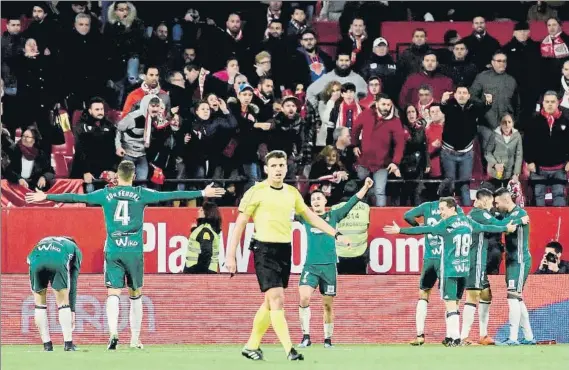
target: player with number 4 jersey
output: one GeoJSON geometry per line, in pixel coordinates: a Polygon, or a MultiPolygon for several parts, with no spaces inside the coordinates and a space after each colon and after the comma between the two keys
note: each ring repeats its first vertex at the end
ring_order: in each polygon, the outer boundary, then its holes
{"type": "Polygon", "coordinates": [[[132,186],[135,176],[135,167],[132,161],[125,160],[120,163],[117,170],[118,186],[105,188],[88,194],[64,194],[48,195],[42,192],[31,193],[26,196],[28,202],[40,202],[45,200],[68,203],[84,203],[96,205],[100,205],[103,209],[107,235],[104,249],[105,257],[105,283],[108,289],[107,308],[107,313],[110,336],[108,350],[115,350],[118,343],[118,328],[119,308],[121,289],[125,287],[125,282],[128,287],[131,304],[130,314],[131,330],[131,348],[142,348],[139,338],[142,321],[142,294],[144,267],[143,244],[143,225],[144,211],[147,205],[166,201],[195,199],[201,197],[220,197],[225,193],[225,189],[213,188],[211,184],[202,191],[185,191],[159,192],[138,186],[132,186]]]}
{"type": "MultiPolygon", "coordinates": [[[[299,293],[300,297],[299,310],[299,315],[303,337],[299,347],[307,347],[311,345],[310,332],[310,321],[311,317],[310,304],[312,293],[318,287],[322,296],[324,323],[324,345],[326,349],[332,347],[331,340],[334,326],[333,299],[336,295],[337,283],[337,262],[338,260],[335,239],[311,225],[300,216],[300,221],[304,225],[307,235],[307,246],[306,260],[299,281],[299,293]]],[[[341,207],[326,212],[326,197],[319,189],[311,192],[311,202],[312,210],[332,227],[336,228],[338,223],[347,216],[351,209],[359,203],[365,196],[368,190],[373,186],[372,178],[366,178],[364,186],[341,207]]]]}
{"type": "Polygon", "coordinates": [[[401,228],[394,222],[392,226],[386,226],[383,230],[388,234],[405,234],[410,235],[431,234],[443,237],[443,249],[441,254],[440,275],[440,291],[446,307],[447,334],[443,342],[444,346],[458,346],[460,342],[458,302],[462,297],[470,266],[469,254],[472,243],[472,233],[486,232],[493,233],[498,233],[507,231],[512,232],[517,228],[511,223],[505,226],[482,225],[463,215],[458,215],[456,200],[452,197],[444,197],[439,200],[439,209],[442,220],[436,226],[422,226],[406,228],[401,228]]]}

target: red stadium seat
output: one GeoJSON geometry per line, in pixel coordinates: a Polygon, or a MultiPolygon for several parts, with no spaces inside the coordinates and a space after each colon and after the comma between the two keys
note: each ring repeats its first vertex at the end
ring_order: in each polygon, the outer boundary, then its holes
{"type": "Polygon", "coordinates": [[[73,156],[74,152],[74,136],[71,130],[64,133],[65,141],[65,143],[61,145],[53,145],[52,148],[52,152],[56,154],[59,154],[67,156],[73,156]]]}
{"type": "Polygon", "coordinates": [[[65,158],[62,154],[54,154],[56,153],[52,154],[52,165],[55,171],[55,174],[56,178],[68,178],[69,176],[69,169],[68,164],[65,158]]]}

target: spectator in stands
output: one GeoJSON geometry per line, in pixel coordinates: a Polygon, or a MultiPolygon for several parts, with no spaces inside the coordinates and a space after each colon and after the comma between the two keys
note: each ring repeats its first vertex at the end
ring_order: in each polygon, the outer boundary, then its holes
{"type": "Polygon", "coordinates": [[[343,189],[349,177],[349,175],[344,166],[339,159],[337,150],[332,145],[327,145],[317,156],[311,167],[309,178],[320,181],[316,183],[319,188],[327,198],[331,205],[338,203],[341,199],[343,195],[343,189]]]}
{"type": "Polygon", "coordinates": [[[116,1],[108,9],[107,18],[107,22],[104,27],[103,34],[105,53],[107,59],[106,64],[107,72],[110,82],[107,84],[116,91],[117,95],[116,101],[112,106],[117,108],[121,106],[126,92],[126,86],[125,84],[128,80],[129,86],[134,86],[139,82],[138,77],[140,60],[143,50],[143,35],[144,29],[143,24],[137,17],[136,7],[131,3],[116,1]]]}
{"type": "Polygon", "coordinates": [[[264,51],[259,53],[255,56],[255,73],[250,75],[250,81],[253,86],[257,86],[261,77],[269,77],[272,79],[277,91],[279,91],[280,95],[281,77],[283,76],[276,76],[272,67],[272,56],[268,52],[264,51]]]}
{"type": "Polygon", "coordinates": [[[527,15],[527,21],[540,21],[545,22],[551,18],[557,18],[558,14],[557,10],[549,6],[546,1],[538,1],[533,5],[529,9],[527,15]]]}
{"type": "Polygon", "coordinates": [[[441,69],[444,74],[451,78],[455,86],[462,85],[469,87],[471,86],[475,78],[478,73],[477,66],[468,59],[468,50],[466,45],[463,40],[460,40],[455,43],[452,49],[452,56],[446,65],[442,65],[441,69]]]}
{"type": "Polygon", "coordinates": [[[260,145],[267,142],[267,133],[271,128],[271,124],[267,122],[258,122],[257,117],[260,109],[255,105],[251,103],[253,98],[254,90],[252,86],[248,84],[241,84],[239,88],[238,98],[229,98],[228,103],[228,108],[236,118],[238,123],[238,131],[236,139],[229,143],[226,149],[227,156],[237,161],[237,165],[242,166],[248,181],[245,186],[245,190],[249,189],[256,182],[262,177],[259,165],[259,160],[264,157],[259,154],[260,145]]]}
{"type": "Polygon", "coordinates": [[[496,129],[493,135],[484,151],[485,158],[488,163],[488,173],[491,177],[489,181],[496,189],[507,186],[510,180],[518,184],[522,168],[523,157],[522,138],[520,132],[514,128],[514,122],[511,114],[507,114],[502,118],[500,127],[496,129]]]}
{"type": "Polygon", "coordinates": [[[486,27],[486,22],[485,18],[481,16],[477,16],[473,20],[472,24],[473,30],[472,34],[462,39],[467,46],[469,59],[476,64],[479,72],[484,71],[492,65],[490,63],[493,58],[493,56],[500,48],[500,43],[495,38],[488,34],[486,27]]]}
{"type": "Polygon", "coordinates": [[[393,58],[389,53],[389,44],[385,38],[380,37],[375,39],[373,43],[373,52],[365,63],[361,70],[361,74],[364,79],[369,81],[370,76],[377,76],[381,79],[382,87],[382,91],[388,95],[394,97],[399,89],[398,85],[397,70],[397,66],[393,58]]]}
{"type": "MultiPolygon", "coordinates": [[[[281,86],[289,85],[290,63],[291,50],[296,50],[290,47],[290,43],[283,35],[283,23],[279,20],[274,20],[269,26],[269,32],[268,36],[261,44],[259,50],[260,52],[264,51],[270,53],[271,68],[278,84],[275,83],[277,95],[280,96],[281,86]]],[[[296,38],[294,42],[298,42],[296,38]]]]}
{"type": "Polygon", "coordinates": [[[569,61],[565,61],[563,65],[562,71],[561,82],[561,89],[559,95],[560,99],[560,109],[566,112],[569,108],[569,61]]]}
{"type": "Polygon", "coordinates": [[[335,126],[335,122],[330,122],[330,116],[332,111],[336,105],[336,102],[341,99],[341,92],[342,86],[340,82],[336,81],[330,81],[327,85],[323,92],[321,94],[318,107],[321,120],[322,120],[322,124],[317,133],[316,140],[316,149],[318,153],[326,146],[329,129],[333,129],[335,126]]]}
{"type": "Polygon", "coordinates": [[[57,57],[59,50],[59,41],[60,43],[59,32],[60,27],[54,15],[50,14],[50,8],[47,2],[38,2],[33,4],[32,15],[33,21],[30,23],[24,33],[25,39],[32,39],[36,40],[38,47],[39,54],[48,55],[53,54],[57,57]]]}
{"type": "Polygon", "coordinates": [[[363,78],[352,70],[350,59],[351,51],[345,51],[341,50],[337,53],[336,60],[336,66],[334,70],[327,73],[309,86],[307,92],[307,99],[313,107],[318,107],[318,97],[322,92],[330,81],[337,81],[343,84],[349,82],[354,84],[359,98],[365,97],[367,93],[367,84],[363,78]]]}
{"type": "Polygon", "coordinates": [[[305,9],[300,6],[294,6],[291,12],[291,17],[288,23],[286,32],[287,36],[291,42],[291,46],[298,47],[298,38],[301,33],[307,28],[306,21],[306,16],[305,9]]]}
{"type": "Polygon", "coordinates": [[[251,68],[249,67],[251,58],[251,35],[243,29],[241,16],[236,13],[230,13],[227,19],[224,30],[214,26],[207,27],[206,38],[203,44],[214,46],[207,48],[207,64],[205,64],[209,70],[217,71],[223,68],[226,61],[232,56],[236,56],[242,69],[248,69],[242,72],[248,73],[251,68]]]}
{"type": "Polygon", "coordinates": [[[367,34],[363,17],[357,16],[352,21],[348,34],[343,36],[342,40],[338,43],[338,50],[346,50],[351,52],[350,59],[353,70],[360,71],[364,66],[372,51],[372,43],[367,34]]]}
{"type": "Polygon", "coordinates": [[[334,146],[338,154],[338,159],[340,163],[342,163],[350,178],[356,178],[357,174],[355,171],[356,158],[352,149],[351,144],[351,134],[349,130],[345,127],[339,127],[334,130],[333,138],[334,140],[334,146]]]}
{"type": "Polygon", "coordinates": [[[146,180],[148,176],[149,170],[146,154],[146,149],[150,147],[153,127],[160,128],[164,126],[164,118],[161,113],[161,103],[160,98],[156,95],[151,94],[143,97],[141,101],[138,109],[127,114],[122,120],[117,123],[117,130],[115,138],[115,142],[116,154],[124,159],[132,161],[136,167],[135,171],[137,180],[146,180]]]}
{"type": "Polygon", "coordinates": [[[211,113],[211,118],[214,122],[218,118],[226,119],[228,122],[234,120],[235,120],[235,126],[229,129],[221,127],[215,131],[214,141],[209,144],[209,154],[208,177],[219,179],[224,177],[226,173],[228,178],[232,170],[231,163],[224,154],[224,151],[231,140],[235,135],[237,127],[237,120],[229,110],[225,101],[211,92],[206,99],[210,107],[211,113]]]}
{"type": "Polygon", "coordinates": [[[470,182],[472,174],[474,159],[474,144],[480,119],[493,104],[493,96],[489,94],[484,95],[485,101],[482,103],[472,100],[468,88],[464,86],[458,86],[454,93],[450,91],[445,92],[441,100],[441,110],[445,117],[445,122],[443,130],[443,140],[441,154],[441,160],[445,178],[449,178],[456,182],[460,182],[461,202],[465,206],[470,206],[471,202],[470,191],[470,182]],[[452,99],[450,95],[454,95],[452,99]]]}
{"type": "Polygon", "coordinates": [[[50,156],[40,148],[43,146],[38,143],[41,141],[40,133],[35,127],[31,126],[26,129],[23,133],[21,139],[17,144],[11,154],[7,168],[3,175],[10,183],[17,184],[27,189],[33,190],[37,188],[45,191],[51,186],[55,176],[54,171],[50,164],[50,156]]]}
{"type": "Polygon", "coordinates": [[[183,75],[179,70],[173,70],[168,72],[165,83],[161,87],[168,93],[170,100],[170,104],[173,110],[177,108],[176,113],[186,105],[187,101],[185,94],[185,79],[183,75]]]}
{"type": "Polygon", "coordinates": [[[336,102],[334,107],[331,112],[328,122],[327,145],[331,145],[333,142],[333,132],[336,127],[347,127],[351,132],[354,124],[364,109],[362,107],[356,99],[356,86],[349,82],[343,84],[341,87],[341,99],[336,102]]]}
{"type": "Polygon", "coordinates": [[[477,76],[470,89],[471,97],[484,103],[486,94],[492,94],[492,103],[491,107],[487,112],[481,125],[478,126],[481,139],[481,148],[485,148],[495,129],[499,127],[501,118],[507,113],[513,114],[514,119],[518,118],[520,104],[517,84],[514,78],[506,73],[507,61],[506,55],[503,52],[497,51],[492,58],[492,69],[482,72],[477,76]]]}
{"type": "Polygon", "coordinates": [[[422,71],[422,65],[425,55],[430,50],[430,46],[427,43],[427,32],[422,28],[418,28],[413,31],[411,44],[408,49],[404,50],[399,57],[397,63],[397,71],[402,81],[412,74],[417,73],[422,71]]]}
{"type": "Polygon", "coordinates": [[[441,99],[442,94],[446,91],[451,91],[453,87],[453,83],[451,79],[443,74],[439,71],[436,53],[433,51],[427,51],[423,58],[423,70],[413,74],[408,77],[403,86],[399,98],[399,104],[401,108],[409,104],[417,105],[418,101],[418,91],[421,86],[426,85],[431,86],[433,93],[433,98],[437,101],[441,99]]]}
{"type": "Polygon", "coordinates": [[[217,72],[212,75],[218,79],[231,85],[234,83],[235,76],[239,73],[240,69],[238,60],[235,57],[231,56],[227,61],[224,69],[217,72]]]}
{"type": "Polygon", "coordinates": [[[556,92],[548,90],[544,95],[542,108],[539,114],[535,116],[527,128],[524,137],[524,156],[530,175],[530,180],[534,182],[534,198],[537,206],[545,206],[545,197],[547,184],[551,186],[553,198],[553,205],[557,207],[566,206],[565,189],[567,178],[566,172],[569,172],[569,121],[561,113],[556,92]]]}
{"type": "Polygon", "coordinates": [[[303,88],[306,91],[310,85],[326,74],[330,72],[334,69],[334,63],[330,56],[318,48],[317,43],[317,36],[313,29],[305,29],[300,35],[300,47],[297,48],[292,60],[292,73],[296,75],[291,76],[295,88],[299,83],[303,88]]]}
{"type": "Polygon", "coordinates": [[[321,21],[339,21],[345,6],[347,2],[345,1],[322,1],[322,7],[319,14],[317,15],[317,19],[321,21]]]}
{"type": "Polygon", "coordinates": [[[144,65],[152,65],[158,67],[159,71],[162,76],[166,75],[170,66],[175,67],[171,64],[175,60],[175,56],[180,54],[179,49],[173,45],[169,32],[167,22],[160,22],[154,29],[151,37],[145,41],[144,60],[143,59],[144,65]]]}
{"type": "MultiPolygon", "coordinates": [[[[429,109],[431,105],[435,102],[433,96],[433,91],[431,85],[421,85],[418,90],[418,102],[416,108],[417,119],[424,119],[426,124],[430,122],[430,113],[429,109]]],[[[407,112],[407,108],[403,111],[407,112]]]]}
{"type": "Polygon", "coordinates": [[[397,177],[401,177],[398,166],[402,158],[405,145],[403,127],[399,118],[395,116],[395,108],[391,99],[382,93],[374,107],[364,111],[355,122],[351,135],[351,140],[354,145],[354,154],[357,158],[357,171],[359,179],[362,180],[372,174],[374,182],[375,206],[385,207],[387,202],[385,191],[389,174],[393,174],[397,177]]]}
{"type": "Polygon", "coordinates": [[[96,29],[91,30],[91,25],[92,17],[83,13],[76,15],[73,29],[69,32],[65,32],[61,48],[62,76],[64,80],[65,90],[65,95],[67,98],[67,107],[71,112],[75,110],[83,110],[91,98],[95,96],[99,96],[104,92],[105,86],[105,76],[106,70],[103,66],[104,62],[104,57],[102,39],[100,32],[96,29]]]}
{"type": "Polygon", "coordinates": [[[183,56],[183,61],[184,65],[191,63],[197,62],[197,51],[196,47],[192,46],[186,46],[183,51],[182,58],[183,56]]]}
{"type": "Polygon", "coordinates": [[[21,22],[19,18],[15,16],[10,16],[7,20],[7,30],[2,34],[1,43],[1,77],[4,83],[4,96],[1,98],[4,104],[2,119],[6,129],[10,132],[11,136],[15,138],[15,130],[20,127],[19,114],[17,107],[17,81],[16,74],[19,55],[24,48],[25,40],[21,32],[21,22]]]}
{"type": "Polygon", "coordinates": [[[561,21],[556,18],[549,18],[546,23],[547,24],[548,34],[541,43],[541,51],[542,63],[541,70],[544,72],[541,74],[542,86],[542,91],[549,90],[557,90],[561,87],[560,84],[558,72],[562,67],[564,62],[569,60],[569,36],[563,30],[561,21]]]}
{"type": "Polygon", "coordinates": [[[273,117],[274,91],[274,84],[272,78],[263,76],[259,80],[257,87],[254,91],[253,103],[259,107],[259,113],[258,118],[261,122],[265,122],[273,117]]]}
{"type": "Polygon", "coordinates": [[[518,127],[525,127],[535,112],[535,108],[540,95],[541,82],[540,77],[541,72],[540,49],[539,43],[530,38],[529,26],[527,22],[518,22],[514,28],[514,35],[511,41],[505,45],[503,49],[507,57],[508,62],[506,72],[514,78],[518,85],[520,100],[520,109],[518,127]]]}
{"type": "Polygon", "coordinates": [[[197,101],[201,100],[210,93],[214,93],[222,98],[226,96],[228,85],[210,75],[210,72],[196,64],[189,64],[184,67],[184,73],[186,81],[186,88],[185,88],[188,100],[197,101]]]}
{"type": "Polygon", "coordinates": [[[537,274],[569,274],[569,262],[560,259],[563,251],[563,247],[559,242],[555,241],[551,241],[546,245],[543,258],[537,271],[534,272],[537,274]]]}
{"type": "MultiPolygon", "coordinates": [[[[404,180],[422,180],[424,174],[430,172],[430,158],[427,145],[425,128],[427,122],[419,117],[416,108],[412,105],[407,105],[404,110],[405,114],[403,118],[405,147],[403,156],[400,165],[400,169],[401,175],[404,180]]],[[[421,194],[424,188],[421,182],[407,181],[401,185],[400,204],[398,205],[403,206],[408,205],[415,206],[421,203],[421,194]]]]}
{"type": "Polygon", "coordinates": [[[160,87],[159,80],[160,76],[158,67],[153,65],[147,65],[145,69],[145,78],[141,86],[133,91],[127,96],[122,113],[122,118],[132,111],[137,109],[143,97],[149,95],[157,95],[166,106],[168,112],[170,108],[170,99],[168,93],[160,87]]]}
{"type": "Polygon", "coordinates": [[[53,56],[49,55],[40,54],[38,48],[36,41],[33,39],[28,39],[25,44],[24,54],[20,55],[16,65],[16,75],[18,82],[17,96],[19,109],[19,127],[27,127],[35,124],[38,128],[42,139],[39,143],[43,152],[50,156],[54,134],[51,122],[50,116],[55,104],[61,96],[54,58],[53,56]]]}
{"type": "Polygon", "coordinates": [[[457,31],[452,29],[445,32],[443,39],[444,40],[445,48],[438,49],[436,50],[437,54],[437,59],[440,65],[445,65],[449,64],[453,60],[454,52],[454,46],[461,38],[457,31]]]}
{"type": "Polygon", "coordinates": [[[364,109],[369,109],[373,103],[374,104],[376,100],[378,95],[383,92],[382,84],[382,80],[377,75],[373,75],[368,78],[368,92],[367,96],[359,101],[360,106],[364,109]]]}
{"type": "MultiPolygon", "coordinates": [[[[445,120],[445,117],[441,110],[441,106],[438,104],[434,104],[429,109],[429,117],[431,117],[425,129],[427,149],[429,154],[430,166],[430,172],[425,176],[432,180],[437,180],[442,179],[441,152],[443,140],[443,132],[445,120]]],[[[437,198],[437,191],[439,184],[435,183],[427,183],[425,186],[428,195],[427,199],[434,200],[437,198]]]]}
{"type": "Polygon", "coordinates": [[[297,174],[301,172],[304,165],[312,163],[313,140],[316,126],[315,122],[307,121],[301,117],[299,113],[300,101],[290,92],[282,98],[282,111],[269,121],[271,125],[270,138],[267,146],[269,151],[278,150],[284,151],[287,155],[288,161],[288,167],[287,178],[294,179],[297,174]]]}
{"type": "Polygon", "coordinates": [[[73,132],[75,139],[75,151],[71,173],[71,178],[81,178],[85,183],[85,189],[87,193],[93,192],[96,188],[92,181],[102,177],[105,171],[110,178],[114,178],[118,160],[116,153],[115,145],[116,129],[114,123],[108,120],[105,115],[105,101],[99,97],[93,97],[88,104],[88,109],[84,111],[79,120],[73,127],[73,132]]]}
{"type": "Polygon", "coordinates": [[[74,1],[70,2],[58,2],[57,7],[59,11],[58,19],[61,27],[64,31],[71,27],[75,24],[77,15],[84,14],[88,16],[90,20],[90,24],[93,30],[100,34],[101,32],[101,23],[98,18],[96,14],[94,14],[88,6],[89,1],[74,1]]]}

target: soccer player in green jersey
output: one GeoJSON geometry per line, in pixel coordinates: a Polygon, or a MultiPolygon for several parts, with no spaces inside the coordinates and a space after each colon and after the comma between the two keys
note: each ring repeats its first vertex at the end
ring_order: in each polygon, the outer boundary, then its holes
{"type": "Polygon", "coordinates": [[[35,304],[35,323],[39,330],[45,351],[53,351],[53,346],[50,336],[47,312],[47,288],[50,283],[54,292],[58,309],[59,319],[64,339],[64,351],[77,351],[72,339],[72,333],[74,322],[77,287],[77,280],[81,264],[82,254],[74,240],[67,237],[45,237],[36,244],[28,256],[30,284],[33,292],[35,304]]]}
{"type": "Polygon", "coordinates": [[[458,346],[460,342],[460,336],[458,302],[462,297],[469,270],[469,252],[472,242],[472,233],[486,232],[495,233],[508,231],[513,232],[517,228],[511,222],[505,226],[482,225],[463,215],[458,215],[456,200],[452,197],[444,197],[439,200],[439,209],[442,221],[433,226],[422,226],[406,228],[400,228],[394,221],[392,225],[386,226],[382,229],[388,234],[405,234],[410,235],[431,234],[443,237],[440,270],[440,289],[442,298],[445,302],[447,334],[443,342],[444,346],[458,346]]]}
{"type": "MultiPolygon", "coordinates": [[[[518,228],[516,233],[506,234],[506,274],[507,296],[509,311],[510,333],[508,339],[496,345],[536,345],[530,323],[528,310],[522,297],[523,288],[527,279],[531,265],[532,260],[529,247],[529,239],[530,227],[529,224],[518,228]],[[524,338],[518,342],[518,335],[520,324],[523,330],[524,338]]],[[[511,219],[520,219],[524,217],[528,217],[527,212],[513,202],[511,193],[506,188],[500,188],[495,193],[495,203],[498,210],[511,219]]]]}
{"type": "MultiPolygon", "coordinates": [[[[311,317],[310,302],[314,290],[318,287],[322,296],[324,323],[324,348],[332,347],[331,339],[334,326],[333,299],[336,295],[337,281],[337,270],[336,265],[338,260],[334,238],[313,227],[300,216],[299,220],[304,226],[307,233],[307,250],[305,264],[299,282],[299,293],[300,297],[299,314],[303,337],[299,347],[307,347],[311,345],[310,334],[310,321],[311,317]]],[[[311,193],[311,206],[313,211],[330,225],[335,228],[340,221],[347,216],[350,211],[358,202],[364,198],[368,190],[373,186],[372,178],[366,178],[364,186],[340,208],[326,212],[326,197],[319,189],[311,193]]]]}
{"type": "MultiPolygon", "coordinates": [[[[495,344],[494,340],[488,336],[489,309],[492,298],[490,284],[485,271],[487,256],[488,243],[489,235],[485,233],[473,233],[473,239],[472,246],[469,253],[470,261],[470,270],[466,282],[466,302],[463,309],[463,320],[461,336],[461,343],[464,345],[469,345],[473,343],[469,338],[470,330],[473,323],[477,305],[479,302],[479,323],[480,339],[478,343],[482,345],[491,345],[495,344]]],[[[504,226],[512,220],[509,216],[501,220],[496,219],[490,212],[493,206],[494,198],[494,194],[489,190],[484,188],[477,191],[474,207],[469,213],[469,217],[480,224],[504,226]]],[[[524,225],[529,221],[529,217],[525,216],[514,222],[521,221],[524,225]]]]}
{"type": "Polygon", "coordinates": [[[135,176],[135,167],[133,162],[125,160],[119,164],[117,172],[118,186],[105,188],[88,194],[66,194],[48,195],[42,192],[31,193],[26,195],[27,202],[38,202],[48,200],[57,202],[84,203],[102,206],[104,214],[107,235],[105,245],[105,280],[108,294],[106,309],[110,335],[108,350],[115,350],[118,343],[118,329],[119,307],[121,290],[125,287],[125,280],[129,289],[130,305],[131,348],[142,348],[139,338],[142,322],[142,296],[144,261],[143,250],[143,219],[145,207],[149,204],[175,200],[189,200],[201,197],[220,197],[225,193],[225,189],[215,188],[210,185],[201,191],[187,191],[157,192],[140,186],[136,187],[132,186],[135,176]]]}
{"type": "MultiPolygon", "coordinates": [[[[427,314],[427,309],[431,291],[439,277],[440,260],[442,249],[442,237],[430,234],[425,234],[425,245],[421,275],[419,283],[419,297],[416,308],[416,326],[417,336],[409,343],[414,346],[424,345],[425,339],[424,331],[427,314]]],[[[432,226],[436,225],[441,219],[439,208],[439,200],[430,202],[426,202],[408,211],[404,214],[404,220],[412,226],[419,226],[417,218],[423,218],[425,225],[432,226]]],[[[440,197],[448,196],[452,196],[454,192],[454,185],[451,179],[445,179],[439,186],[437,193],[440,197]]],[[[457,205],[457,214],[464,214],[463,210],[457,205]]]]}

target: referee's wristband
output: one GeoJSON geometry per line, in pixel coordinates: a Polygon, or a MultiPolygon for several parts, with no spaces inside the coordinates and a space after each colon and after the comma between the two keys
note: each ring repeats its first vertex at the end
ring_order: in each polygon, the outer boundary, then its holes
{"type": "Polygon", "coordinates": [[[338,236],[344,235],[340,232],[336,232],[335,236],[334,234],[334,239],[337,240],[338,236]]]}

